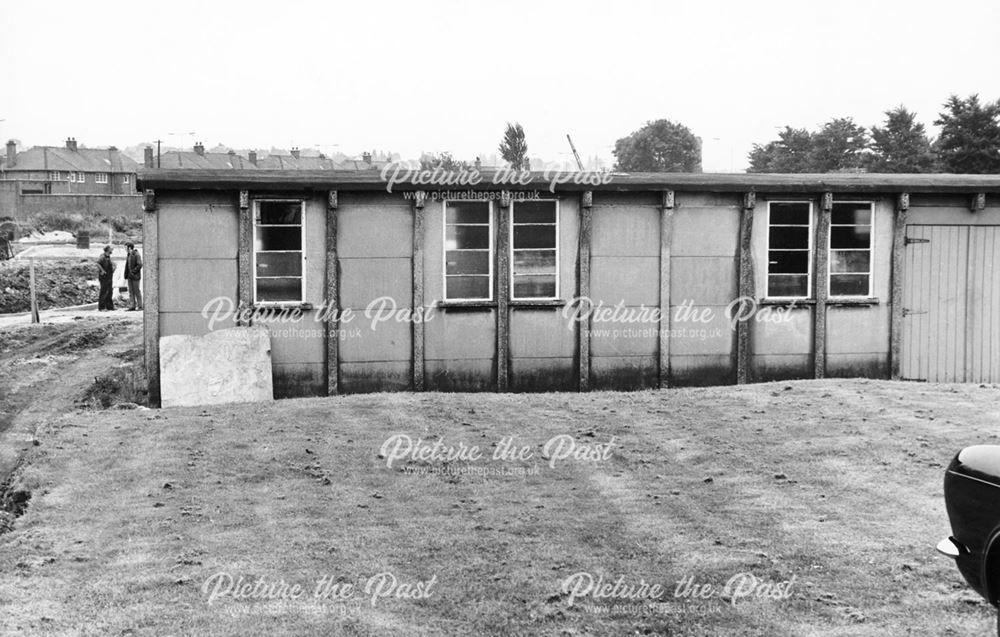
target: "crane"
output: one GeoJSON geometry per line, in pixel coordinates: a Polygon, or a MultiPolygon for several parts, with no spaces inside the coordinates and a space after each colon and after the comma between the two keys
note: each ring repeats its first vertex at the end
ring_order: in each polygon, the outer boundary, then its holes
{"type": "Polygon", "coordinates": [[[584,167],[582,163],[577,151],[569,134],[566,135],[572,151],[579,170],[584,172],[584,167]]]}

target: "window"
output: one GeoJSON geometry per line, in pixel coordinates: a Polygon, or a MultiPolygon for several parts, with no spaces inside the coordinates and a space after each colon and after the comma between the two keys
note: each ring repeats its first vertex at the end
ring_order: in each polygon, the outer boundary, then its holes
{"type": "Polygon", "coordinates": [[[539,200],[512,203],[511,244],[511,280],[512,300],[536,299],[553,299],[558,297],[558,218],[556,201],[539,200]]]}
{"type": "Polygon", "coordinates": [[[95,173],[95,183],[100,184],[104,184],[108,183],[108,173],[95,173]]]}
{"type": "Polygon", "coordinates": [[[123,184],[127,185],[128,184],[130,183],[130,175],[127,174],[123,176],[123,184]]]}
{"type": "Polygon", "coordinates": [[[871,296],[873,204],[866,202],[835,202],[832,207],[829,243],[829,293],[831,297],[848,296],[871,296]]]}
{"type": "Polygon", "coordinates": [[[77,175],[77,181],[80,183],[85,183],[86,179],[86,174],[83,172],[78,172],[77,175]]]}
{"type": "Polygon", "coordinates": [[[767,296],[774,298],[808,298],[811,293],[811,272],[812,204],[808,202],[773,202],[768,202],[768,239],[767,296]]]}
{"type": "Polygon", "coordinates": [[[444,226],[445,300],[491,300],[493,285],[493,237],[492,206],[490,201],[444,201],[445,222],[444,226]]]}
{"type": "Polygon", "coordinates": [[[68,175],[68,180],[71,182],[76,182],[76,178],[77,176],[76,172],[69,172],[68,175]]]}
{"type": "Polygon", "coordinates": [[[52,181],[60,181],[61,179],[61,175],[60,171],[50,171],[49,174],[49,180],[52,181]]]}
{"type": "Polygon", "coordinates": [[[303,247],[305,202],[300,200],[254,200],[254,303],[304,302],[304,263],[305,257],[303,247]]]}

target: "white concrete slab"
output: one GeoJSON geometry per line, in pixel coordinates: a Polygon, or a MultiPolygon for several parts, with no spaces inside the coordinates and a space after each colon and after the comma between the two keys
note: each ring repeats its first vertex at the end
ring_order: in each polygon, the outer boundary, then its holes
{"type": "Polygon", "coordinates": [[[265,327],[241,327],[211,332],[204,336],[174,335],[160,338],[160,368],[161,402],[162,407],[269,401],[273,399],[270,334],[265,327]]]}

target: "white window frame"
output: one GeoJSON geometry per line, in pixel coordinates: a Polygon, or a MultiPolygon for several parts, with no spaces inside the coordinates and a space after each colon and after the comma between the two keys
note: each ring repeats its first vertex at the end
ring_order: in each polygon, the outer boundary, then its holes
{"type": "Polygon", "coordinates": [[[765,298],[780,300],[800,300],[813,298],[813,274],[815,253],[814,251],[815,201],[806,199],[791,199],[787,200],[768,200],[767,205],[767,213],[765,239],[765,263],[766,263],[764,284],[765,288],[765,298]],[[808,230],[807,280],[807,290],[805,296],[774,296],[770,295],[769,279],[771,274],[770,269],[770,246],[771,208],[772,204],[807,204],[809,208],[808,219],[809,223],[808,230]]]}
{"type": "Polygon", "coordinates": [[[74,171],[70,171],[68,175],[68,181],[74,184],[77,180],[77,173],[74,171]]]}
{"type": "Polygon", "coordinates": [[[48,176],[49,181],[61,181],[61,171],[49,171],[48,176]]]}
{"type": "MultiPolygon", "coordinates": [[[[496,222],[492,200],[474,199],[442,199],[442,206],[442,296],[445,302],[492,302],[496,299],[494,294],[495,282],[495,270],[494,263],[496,254],[495,241],[495,228],[496,222]],[[449,203],[463,203],[461,202],[486,203],[488,212],[488,228],[489,232],[488,245],[489,250],[488,263],[489,269],[488,298],[453,298],[448,296],[447,280],[449,276],[447,272],[447,229],[449,225],[447,218],[447,208],[449,203]]],[[[452,224],[456,225],[467,225],[465,224],[452,224]]]]}
{"type": "MultiPolygon", "coordinates": [[[[827,280],[828,298],[842,299],[847,298],[855,298],[860,299],[873,298],[874,285],[875,229],[875,203],[871,201],[841,201],[833,201],[833,205],[840,204],[850,204],[855,205],[868,204],[870,209],[870,220],[869,249],[868,289],[867,294],[861,295],[835,295],[831,293],[832,273],[832,232],[833,224],[831,215],[831,224],[827,238],[827,280]]],[[[864,274],[857,271],[857,273],[837,273],[840,274],[864,274]]]]}
{"type": "MultiPolygon", "coordinates": [[[[518,202],[512,199],[510,209],[508,246],[509,250],[508,260],[509,266],[509,288],[511,301],[535,301],[556,300],[560,298],[560,203],[558,199],[541,199],[529,200],[533,202],[551,202],[555,204],[555,286],[554,295],[550,297],[518,297],[514,296],[514,208],[518,202]]],[[[523,250],[548,250],[548,248],[535,248],[533,249],[520,249],[523,250]]]]}
{"type": "MultiPolygon", "coordinates": [[[[263,197],[259,199],[254,199],[252,203],[251,257],[252,277],[252,297],[254,306],[278,307],[283,306],[299,306],[305,303],[307,279],[306,260],[306,236],[305,232],[306,220],[306,200],[301,198],[281,198],[263,197]],[[300,297],[298,301],[265,301],[257,299],[257,284],[258,278],[257,271],[256,228],[261,227],[279,227],[274,224],[258,224],[257,220],[260,202],[274,202],[299,203],[301,207],[300,221],[301,269],[301,280],[300,297]]],[[[271,252],[297,252],[295,251],[267,251],[271,252]]],[[[288,224],[280,224],[281,227],[288,227],[288,224]]]]}
{"type": "Polygon", "coordinates": [[[95,173],[95,183],[100,184],[107,184],[109,179],[108,173],[95,173]]]}
{"type": "Polygon", "coordinates": [[[129,174],[125,174],[124,176],[123,174],[123,184],[127,185],[128,184],[130,183],[130,176],[129,174]]]}

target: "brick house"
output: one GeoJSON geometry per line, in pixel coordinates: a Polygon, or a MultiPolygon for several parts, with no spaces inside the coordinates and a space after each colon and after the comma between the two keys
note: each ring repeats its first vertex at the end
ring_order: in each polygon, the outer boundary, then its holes
{"type": "Polygon", "coordinates": [[[74,138],[68,138],[64,146],[38,146],[19,152],[13,140],[7,142],[4,162],[0,171],[0,181],[18,181],[20,194],[75,194],[98,195],[136,195],[135,181],[138,164],[113,146],[106,148],[81,148],[74,138]]]}

